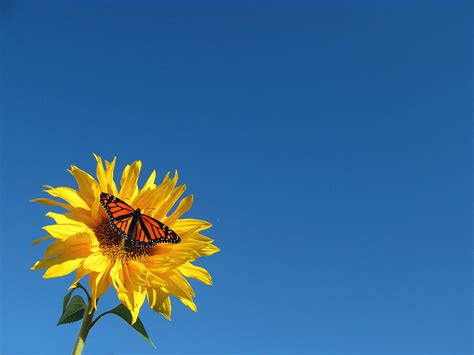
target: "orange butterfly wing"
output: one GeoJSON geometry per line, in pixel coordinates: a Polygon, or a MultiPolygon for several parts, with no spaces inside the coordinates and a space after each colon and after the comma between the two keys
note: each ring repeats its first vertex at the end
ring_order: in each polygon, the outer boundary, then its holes
{"type": "Polygon", "coordinates": [[[169,227],[157,220],[149,216],[141,214],[123,201],[112,195],[101,192],[100,201],[109,217],[110,223],[114,230],[124,238],[130,238],[130,241],[141,246],[153,246],[159,243],[171,243],[175,244],[180,242],[180,237],[169,227]]]}
{"type": "Polygon", "coordinates": [[[136,232],[140,241],[145,238],[146,240],[145,242],[153,245],[160,243],[171,243],[175,244],[180,242],[180,237],[170,228],[161,222],[149,216],[145,215],[141,215],[140,222],[137,227],[137,232],[139,229],[140,233],[136,232]]]}
{"type": "Polygon", "coordinates": [[[100,201],[106,212],[109,218],[111,226],[120,234],[126,238],[133,218],[134,209],[126,203],[118,198],[112,195],[101,192],[100,201]]]}

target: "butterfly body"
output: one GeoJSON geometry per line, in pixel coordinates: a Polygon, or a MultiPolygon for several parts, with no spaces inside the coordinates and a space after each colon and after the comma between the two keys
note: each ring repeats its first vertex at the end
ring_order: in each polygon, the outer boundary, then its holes
{"type": "Polygon", "coordinates": [[[106,212],[109,218],[109,222],[114,231],[127,241],[139,246],[151,247],[159,243],[171,243],[175,244],[180,242],[180,237],[170,228],[161,222],[147,215],[141,213],[141,209],[134,209],[126,203],[115,196],[105,193],[101,193],[100,201],[106,212]]]}

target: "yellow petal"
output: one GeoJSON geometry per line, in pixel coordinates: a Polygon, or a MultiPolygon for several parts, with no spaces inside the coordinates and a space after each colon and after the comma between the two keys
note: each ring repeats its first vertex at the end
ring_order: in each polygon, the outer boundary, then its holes
{"type": "Polygon", "coordinates": [[[192,230],[199,232],[208,229],[212,227],[212,224],[208,222],[203,220],[193,219],[178,219],[173,225],[173,229],[177,234],[192,230]]]}
{"type": "Polygon", "coordinates": [[[112,162],[105,161],[106,166],[106,170],[105,173],[107,185],[107,189],[111,194],[115,196],[118,195],[118,191],[115,182],[113,178],[115,165],[116,165],[116,157],[113,158],[112,162]]]}
{"type": "Polygon", "coordinates": [[[128,274],[128,280],[126,281],[129,281],[135,285],[140,285],[145,286],[147,283],[147,278],[148,270],[142,263],[133,261],[131,261],[124,265],[124,275],[126,278],[128,274]]]}
{"type": "Polygon", "coordinates": [[[146,297],[146,293],[144,289],[135,293],[134,302],[134,308],[130,309],[132,317],[131,325],[132,324],[134,324],[138,318],[139,314],[139,312],[144,302],[146,297]]]}
{"type": "MultiPolygon", "coordinates": [[[[176,170],[172,179],[169,179],[169,172],[165,177],[162,183],[156,190],[160,192],[160,194],[156,196],[155,200],[153,202],[153,206],[155,207],[155,211],[153,212],[152,217],[161,220],[165,217],[171,206],[168,206],[168,202],[172,196],[171,196],[174,190],[178,180],[178,173],[176,170]]],[[[179,188],[181,190],[185,189],[185,185],[179,188]]]]}
{"type": "Polygon", "coordinates": [[[187,261],[192,261],[202,256],[201,249],[205,248],[208,244],[198,243],[191,243],[182,241],[182,242],[176,245],[166,246],[160,246],[163,251],[168,256],[177,262],[181,262],[181,264],[187,261]]]}
{"type": "Polygon", "coordinates": [[[76,271],[76,275],[75,280],[68,289],[70,290],[77,287],[77,285],[81,279],[89,274],[91,272],[88,270],[86,270],[82,268],[78,268],[76,271]]]}
{"type": "Polygon", "coordinates": [[[65,209],[69,210],[73,209],[71,208],[73,207],[67,204],[56,201],[51,199],[45,198],[37,198],[30,201],[33,202],[37,202],[47,206],[50,206],[61,207],[65,209]]]}
{"type": "MultiPolygon", "coordinates": [[[[97,178],[101,192],[109,192],[107,187],[107,181],[105,172],[103,164],[101,157],[93,153],[94,156],[97,162],[96,173],[97,178]]],[[[111,191],[110,191],[111,194],[113,192],[111,191]]]]}
{"type": "Polygon", "coordinates": [[[87,204],[79,195],[77,191],[71,188],[67,187],[59,187],[55,188],[49,187],[49,189],[43,191],[54,197],[57,197],[62,199],[72,206],[88,210],[91,208],[87,204]]]}
{"type": "Polygon", "coordinates": [[[164,177],[160,185],[161,186],[165,185],[166,184],[170,181],[170,177],[169,179],[170,174],[171,173],[167,172],[164,177]]]}
{"type": "Polygon", "coordinates": [[[116,289],[118,293],[127,293],[127,290],[124,285],[122,280],[123,280],[122,264],[118,262],[117,262],[111,267],[110,272],[111,282],[116,289]]]}
{"type": "Polygon", "coordinates": [[[169,196],[173,189],[173,187],[176,182],[175,180],[169,180],[169,173],[167,173],[162,183],[154,188],[146,189],[142,189],[136,198],[136,203],[142,208],[149,208],[154,210],[146,212],[151,216],[157,218],[157,212],[169,197],[169,196]]]}
{"type": "Polygon", "coordinates": [[[89,231],[83,228],[83,227],[76,224],[54,224],[56,225],[52,225],[44,226],[43,229],[45,230],[54,237],[54,238],[63,240],[68,238],[74,235],[82,233],[88,233],[89,231]]]}
{"type": "Polygon", "coordinates": [[[97,273],[101,273],[105,271],[109,265],[110,262],[109,259],[100,252],[96,252],[88,256],[84,261],[83,268],[89,270],[93,271],[97,273]]]}
{"type": "Polygon", "coordinates": [[[78,185],[78,192],[81,198],[90,206],[96,197],[99,187],[95,179],[91,175],[75,166],[71,166],[71,170],[68,170],[74,177],[78,185]]]}
{"type": "Polygon", "coordinates": [[[189,308],[195,312],[197,312],[197,307],[195,303],[191,300],[179,297],[180,301],[189,308]]]}
{"type": "Polygon", "coordinates": [[[101,206],[99,197],[97,196],[92,205],[90,215],[92,222],[93,220],[92,224],[88,224],[91,225],[96,226],[102,221],[105,216],[105,212],[101,206]]]}
{"type": "Polygon", "coordinates": [[[145,288],[137,284],[135,276],[133,272],[129,272],[127,265],[123,265],[120,263],[116,263],[111,269],[110,275],[112,283],[116,289],[119,300],[130,310],[132,317],[132,324],[136,322],[140,308],[144,301],[145,297],[145,288]]]}
{"type": "Polygon", "coordinates": [[[209,256],[214,254],[220,251],[220,249],[212,244],[194,241],[188,241],[190,240],[184,241],[182,239],[182,242],[175,246],[171,250],[167,251],[167,255],[175,259],[179,255],[188,255],[188,261],[192,261],[202,256],[209,256]]]}
{"type": "Polygon", "coordinates": [[[212,285],[212,280],[211,276],[206,269],[194,265],[188,262],[183,265],[179,267],[179,271],[185,276],[189,278],[194,278],[208,285],[212,285]]]}
{"type": "Polygon", "coordinates": [[[93,234],[92,228],[95,228],[101,220],[100,218],[97,222],[91,220],[92,216],[89,212],[82,209],[74,209],[72,212],[64,214],[55,213],[51,212],[46,213],[46,215],[54,220],[57,224],[62,225],[76,225],[83,228],[83,230],[89,232],[87,233],[93,234]],[[77,213],[78,211],[82,211],[86,214],[81,213],[77,213]]]}
{"type": "MultiPolygon", "coordinates": [[[[59,202],[54,204],[46,203],[49,205],[53,205],[62,207],[69,210],[71,212],[64,214],[53,213],[51,212],[46,215],[52,217],[57,223],[76,224],[84,226],[85,225],[90,228],[94,228],[101,221],[95,219],[99,217],[96,211],[94,216],[94,211],[81,208],[75,208],[69,205],[60,203],[59,202]]],[[[38,201],[34,200],[34,202],[42,202],[38,201]]],[[[56,201],[49,200],[49,201],[56,202],[56,201]]],[[[96,199],[99,201],[99,198],[96,199]]]]}
{"type": "Polygon", "coordinates": [[[133,297],[133,293],[130,295],[125,285],[124,280],[124,274],[122,265],[120,262],[116,262],[112,267],[110,271],[110,279],[112,284],[115,288],[117,292],[117,295],[122,304],[124,304],[129,310],[133,309],[132,300],[131,302],[131,297],[133,297]]]}
{"type": "Polygon", "coordinates": [[[208,244],[199,251],[205,256],[209,256],[214,254],[220,251],[220,248],[216,247],[215,245],[209,244],[208,244]]]}
{"type": "Polygon", "coordinates": [[[185,191],[186,189],[186,185],[182,185],[172,190],[172,191],[167,199],[158,207],[156,213],[155,211],[155,216],[157,219],[161,219],[165,217],[166,215],[175,204],[185,191]]]}
{"type": "Polygon", "coordinates": [[[193,242],[197,242],[204,243],[209,244],[207,243],[212,243],[214,240],[210,238],[199,233],[195,233],[193,232],[188,234],[184,237],[182,237],[182,240],[193,242]]]}
{"type": "Polygon", "coordinates": [[[160,212],[160,208],[169,196],[170,190],[171,192],[169,182],[168,184],[162,185],[154,189],[142,190],[137,196],[135,200],[136,204],[142,209],[150,208],[152,210],[146,210],[146,214],[147,214],[155,218],[160,219],[162,215],[158,216],[160,212]]]}
{"type": "Polygon", "coordinates": [[[179,298],[184,298],[190,300],[195,296],[194,291],[188,281],[184,278],[182,274],[176,270],[173,270],[162,276],[167,283],[169,293],[179,298]]]}
{"type": "Polygon", "coordinates": [[[173,228],[174,223],[185,213],[190,209],[193,203],[193,195],[189,195],[181,200],[177,208],[170,216],[165,219],[164,223],[169,226],[173,228]]]}
{"type": "Polygon", "coordinates": [[[132,324],[134,324],[138,317],[139,311],[145,299],[146,295],[146,288],[142,286],[143,278],[146,277],[146,268],[139,267],[140,263],[132,262],[123,265],[123,282],[127,291],[127,295],[128,301],[126,301],[126,305],[128,304],[132,317],[132,324]]]}
{"type": "Polygon", "coordinates": [[[125,181],[129,174],[130,166],[128,163],[124,168],[120,182],[122,188],[125,183],[125,181]]]}
{"type": "Polygon", "coordinates": [[[145,265],[147,269],[149,269],[153,274],[158,275],[166,272],[175,267],[176,267],[176,260],[169,257],[169,256],[161,254],[153,255],[142,261],[143,265],[145,265]]]}
{"type": "Polygon", "coordinates": [[[83,250],[85,255],[89,250],[89,242],[90,238],[86,233],[82,233],[73,236],[65,240],[57,240],[48,246],[45,253],[44,258],[49,258],[58,255],[62,255],[75,251],[83,250]]]}
{"type": "Polygon", "coordinates": [[[209,256],[216,253],[220,251],[220,249],[214,245],[210,243],[187,239],[186,240],[182,239],[181,243],[173,246],[175,247],[166,254],[174,258],[176,253],[187,253],[190,255],[195,255],[195,259],[201,256],[209,256]]]}
{"type": "MultiPolygon", "coordinates": [[[[195,243],[212,243],[214,240],[197,232],[199,228],[199,226],[195,226],[193,229],[185,231],[181,231],[178,233],[181,239],[182,243],[182,244],[190,242],[195,243]]],[[[176,231],[175,227],[173,225],[173,230],[176,231]]]]}
{"type": "Polygon", "coordinates": [[[128,198],[133,201],[138,193],[138,180],[142,164],[141,161],[136,161],[130,165],[127,165],[124,171],[122,176],[121,183],[120,197],[123,199],[128,198]]]}
{"type": "Polygon", "coordinates": [[[43,276],[43,278],[51,278],[63,276],[68,274],[72,272],[81,266],[83,260],[82,258],[78,258],[78,259],[69,260],[59,264],[54,265],[50,266],[43,276]]]}
{"type": "Polygon", "coordinates": [[[161,313],[166,319],[170,320],[172,308],[171,304],[170,299],[167,293],[162,291],[160,288],[147,288],[147,298],[151,308],[156,312],[161,313]]]}
{"type": "Polygon", "coordinates": [[[53,237],[48,235],[48,236],[43,237],[35,240],[32,242],[32,246],[33,246],[43,241],[50,239],[54,239],[53,237]]]}
{"type": "Polygon", "coordinates": [[[30,269],[34,270],[41,269],[45,269],[51,267],[51,266],[60,264],[64,262],[76,259],[83,259],[87,257],[90,253],[88,248],[80,245],[80,244],[68,247],[68,243],[57,241],[48,247],[45,257],[41,260],[35,263],[35,265],[30,269]],[[55,255],[52,257],[48,256],[55,255]]]}
{"type": "Polygon", "coordinates": [[[107,268],[104,272],[98,273],[92,273],[89,278],[89,282],[91,291],[92,292],[91,297],[93,302],[93,306],[96,310],[97,306],[97,299],[104,295],[110,286],[110,281],[107,268]]]}
{"type": "Polygon", "coordinates": [[[71,218],[71,214],[63,214],[51,212],[49,212],[45,215],[51,218],[58,224],[75,224],[79,226],[85,227],[85,229],[88,229],[86,225],[80,221],[71,218]]]}
{"type": "Polygon", "coordinates": [[[145,183],[142,189],[143,191],[151,189],[153,189],[156,187],[155,180],[156,176],[156,172],[154,169],[145,183]]]}

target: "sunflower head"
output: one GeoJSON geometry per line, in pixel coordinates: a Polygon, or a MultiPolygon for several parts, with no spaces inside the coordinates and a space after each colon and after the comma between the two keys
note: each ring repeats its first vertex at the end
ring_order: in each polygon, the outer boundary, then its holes
{"type": "Polygon", "coordinates": [[[174,296],[194,311],[198,310],[193,300],[195,293],[186,278],[194,278],[208,285],[212,284],[211,276],[204,268],[194,265],[194,261],[202,256],[209,256],[219,251],[211,239],[200,233],[211,227],[210,223],[199,219],[181,218],[192,206],[193,195],[181,198],[186,189],[185,185],[177,186],[178,176],[177,171],[172,178],[167,173],[160,184],[155,184],[156,172],[152,172],[140,190],[138,183],[142,162],[136,161],[124,168],[118,187],[114,180],[115,159],[103,162],[99,156],[94,155],[97,161],[96,178],[75,166],[68,170],[77,182],[78,188],[45,186],[48,194],[63,201],[47,198],[40,198],[32,200],[50,206],[56,206],[65,209],[65,213],[48,212],[47,214],[55,223],[44,227],[48,235],[33,242],[34,245],[45,240],[52,240],[42,259],[36,262],[32,269],[45,269],[44,278],[60,277],[75,272],[76,276],[71,288],[75,287],[81,279],[88,276],[93,306],[96,307],[96,301],[112,286],[117,293],[119,300],[130,310],[134,323],[146,298],[153,310],[170,319],[171,313],[170,296],[174,296]],[[104,192],[125,203],[134,211],[139,210],[144,216],[142,221],[138,212],[136,218],[114,218],[101,204],[101,196],[104,192]],[[159,241],[167,242],[168,234],[173,233],[178,237],[179,243],[153,243],[159,241]],[[170,211],[177,204],[174,212],[170,211]]]}

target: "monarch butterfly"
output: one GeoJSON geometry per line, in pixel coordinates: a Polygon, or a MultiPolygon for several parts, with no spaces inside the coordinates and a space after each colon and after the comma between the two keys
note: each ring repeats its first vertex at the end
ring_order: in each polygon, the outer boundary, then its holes
{"type": "Polygon", "coordinates": [[[105,193],[101,193],[100,198],[100,202],[108,215],[110,224],[115,231],[125,239],[138,246],[151,247],[159,243],[171,243],[175,244],[180,242],[180,237],[170,228],[161,222],[149,216],[142,214],[139,209],[134,209],[126,203],[115,196],[105,193]]]}

